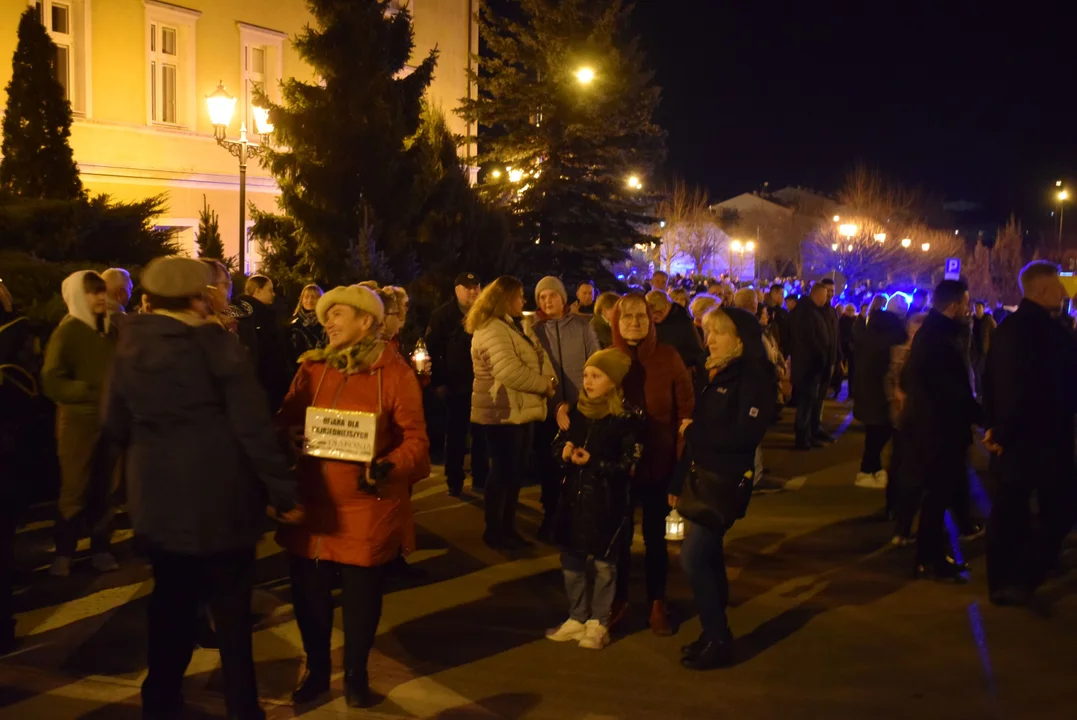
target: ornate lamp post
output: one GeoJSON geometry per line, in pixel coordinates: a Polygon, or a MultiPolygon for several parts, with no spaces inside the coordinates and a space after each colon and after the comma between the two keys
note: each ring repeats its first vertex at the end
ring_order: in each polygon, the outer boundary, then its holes
{"type": "MultiPolygon", "coordinates": [[[[238,140],[230,140],[226,138],[227,132],[234,110],[236,98],[229,94],[221,81],[216,90],[206,98],[207,105],[217,144],[229,151],[239,162],[239,244],[238,259],[240,270],[245,275],[247,271],[246,260],[246,247],[247,237],[245,225],[246,173],[248,159],[260,156],[265,150],[264,146],[248,140],[245,122],[241,122],[240,136],[238,140]]],[[[273,126],[268,121],[268,109],[254,105],[253,110],[257,132],[261,135],[267,135],[273,131],[273,126]]]]}

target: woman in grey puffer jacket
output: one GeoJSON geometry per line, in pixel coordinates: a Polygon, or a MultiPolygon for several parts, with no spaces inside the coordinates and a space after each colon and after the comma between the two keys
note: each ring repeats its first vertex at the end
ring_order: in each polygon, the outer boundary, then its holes
{"type": "Polygon", "coordinates": [[[561,474],[550,452],[550,446],[557,434],[556,410],[563,403],[573,407],[578,402],[584,367],[588,357],[602,349],[588,318],[568,312],[568,299],[565,287],[558,277],[546,276],[536,285],[535,294],[538,311],[533,331],[550,360],[557,384],[554,395],[549,398],[547,419],[535,426],[535,464],[542,486],[541,500],[545,511],[545,518],[539,532],[539,539],[548,540],[552,528],[551,521],[557,504],[561,474]]]}

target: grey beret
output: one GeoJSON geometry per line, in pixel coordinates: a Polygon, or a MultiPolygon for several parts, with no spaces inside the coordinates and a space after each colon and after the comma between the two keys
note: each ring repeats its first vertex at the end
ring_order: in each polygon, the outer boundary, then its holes
{"type": "Polygon", "coordinates": [[[175,256],[155,258],[146,266],[141,275],[141,284],[144,290],[153,295],[169,298],[195,297],[201,295],[214,280],[211,268],[198,260],[175,256]]]}

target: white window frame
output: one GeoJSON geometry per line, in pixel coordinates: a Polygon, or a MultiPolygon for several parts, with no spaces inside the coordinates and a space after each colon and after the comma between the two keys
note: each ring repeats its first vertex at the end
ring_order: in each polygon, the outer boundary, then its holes
{"type": "Polygon", "coordinates": [[[91,0],[28,0],[28,5],[33,8],[39,8],[41,22],[54,44],[68,48],[68,68],[67,89],[73,114],[80,117],[90,117],[92,113],[92,101],[91,0]],[[66,7],[68,11],[68,32],[63,34],[54,32],[52,28],[52,11],[54,4],[66,7]]]}
{"type": "Polygon", "coordinates": [[[145,11],[144,33],[146,109],[146,124],[152,127],[184,129],[195,129],[198,109],[196,98],[196,24],[202,12],[154,0],[143,0],[145,11]],[[176,33],[176,53],[174,63],[176,67],[176,115],[174,123],[163,121],[163,113],[156,110],[158,100],[156,90],[162,81],[161,60],[165,57],[159,41],[162,27],[174,29],[176,33]]]}
{"type": "Polygon", "coordinates": [[[274,102],[280,102],[279,84],[283,78],[283,47],[288,38],[287,33],[237,21],[240,38],[240,55],[239,59],[241,72],[242,92],[240,96],[242,117],[249,135],[258,134],[251,108],[251,83],[258,80],[251,69],[251,52],[253,48],[262,48],[265,52],[264,72],[260,79],[264,86],[264,93],[274,102]]]}
{"type": "Polygon", "coordinates": [[[198,258],[198,247],[197,242],[199,223],[199,218],[183,217],[161,217],[153,221],[153,227],[165,227],[172,228],[177,231],[174,240],[180,243],[180,249],[187,257],[198,258]]]}

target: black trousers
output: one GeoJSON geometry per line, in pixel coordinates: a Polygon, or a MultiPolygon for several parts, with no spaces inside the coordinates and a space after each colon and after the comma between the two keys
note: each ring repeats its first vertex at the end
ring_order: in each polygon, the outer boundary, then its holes
{"type": "Polygon", "coordinates": [[[533,455],[535,468],[541,483],[541,501],[547,517],[552,517],[557,505],[563,473],[558,466],[552,452],[552,444],[558,433],[556,418],[551,416],[544,421],[534,425],[533,455]]]}
{"type": "Polygon", "coordinates": [[[1020,471],[1001,477],[987,527],[987,567],[989,588],[992,592],[1008,586],[1020,586],[1033,590],[1043,583],[1049,570],[1057,563],[1065,538],[1077,520],[1077,490],[1072,476],[1063,478],[1051,477],[1037,478],[1037,473],[1020,471]],[[1034,493],[1039,512],[1033,516],[1030,504],[1034,493]],[[1037,479],[1042,480],[1038,488],[1032,485],[1037,479]]]}
{"type": "Polygon", "coordinates": [[[481,426],[470,423],[471,411],[471,393],[459,393],[453,392],[446,398],[445,447],[445,465],[446,481],[449,488],[457,491],[462,489],[465,477],[464,468],[464,457],[467,451],[467,442],[469,431],[471,436],[471,467],[474,487],[481,488],[485,486],[489,464],[486,447],[485,435],[481,431],[481,426]]]}
{"type": "Polygon", "coordinates": [[[642,511],[642,531],[645,547],[645,579],[648,597],[648,604],[665,599],[669,564],[665,531],[665,520],[671,510],[668,504],[668,485],[664,481],[633,487],[631,512],[633,520],[629,527],[618,563],[616,600],[627,601],[631,561],[631,547],[635,528],[634,518],[635,508],[639,507],[642,511]]]}
{"type": "Polygon", "coordinates": [[[530,461],[534,422],[515,425],[487,425],[483,427],[491,460],[491,467],[484,496],[486,532],[496,536],[501,536],[515,532],[515,519],[522,478],[530,461]]]}
{"type": "Polygon", "coordinates": [[[960,525],[966,518],[961,517],[962,512],[968,513],[967,447],[963,445],[946,448],[939,448],[919,470],[922,474],[923,495],[917,544],[917,562],[924,564],[939,564],[952,553],[945,525],[945,513],[948,508],[954,507],[955,521],[960,525]]]}
{"type": "Polygon", "coordinates": [[[882,452],[893,432],[893,428],[888,424],[883,425],[865,425],[865,444],[860,469],[862,473],[874,474],[882,470],[882,452]]]}
{"type": "Polygon", "coordinates": [[[294,611],[307,658],[307,669],[313,673],[331,674],[331,639],[334,611],[332,592],[338,573],[342,589],[341,602],[345,641],[344,650],[344,665],[346,681],[360,687],[367,686],[367,664],[381,616],[386,577],[386,566],[364,567],[291,556],[290,563],[294,611]]]}
{"type": "Polygon", "coordinates": [[[827,382],[825,378],[815,377],[806,379],[795,387],[794,392],[797,404],[795,420],[795,429],[796,439],[798,443],[810,442],[821,430],[821,417],[826,394],[827,382]]]}
{"type": "Polygon", "coordinates": [[[230,716],[245,720],[265,718],[259,706],[252,647],[250,608],[255,557],[253,549],[197,556],[174,554],[151,544],[149,551],[155,583],[148,607],[148,674],[142,686],[143,717],[160,718],[182,705],[182,682],[194,648],[196,625],[200,606],[207,601],[215,620],[226,689],[226,701],[230,716]]]}

